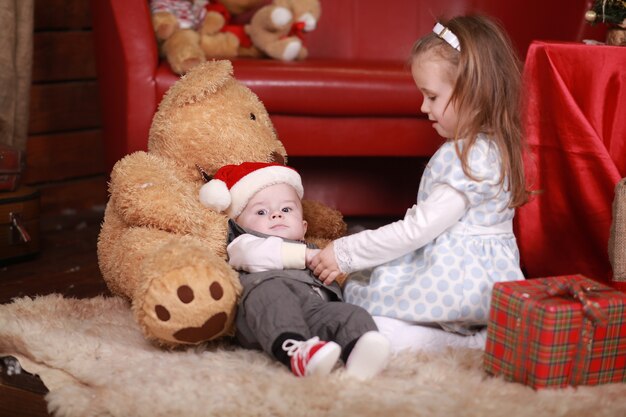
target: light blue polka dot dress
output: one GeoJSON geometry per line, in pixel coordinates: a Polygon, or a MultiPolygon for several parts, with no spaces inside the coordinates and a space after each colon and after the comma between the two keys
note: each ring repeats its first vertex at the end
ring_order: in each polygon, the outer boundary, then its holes
{"type": "Polygon", "coordinates": [[[471,328],[486,324],[492,288],[495,282],[524,279],[519,266],[519,252],[512,230],[513,209],[509,208],[510,194],[498,184],[500,175],[500,158],[496,145],[481,135],[471,149],[468,162],[473,176],[479,180],[470,179],[464,173],[452,141],[446,142],[430,160],[423,174],[417,197],[418,204],[426,199],[435,186],[442,183],[448,184],[465,195],[469,203],[469,208],[458,223],[421,248],[380,266],[351,274],[344,290],[346,301],[361,306],[373,315],[392,317],[418,323],[436,323],[448,330],[466,334],[472,333],[471,328]]]}

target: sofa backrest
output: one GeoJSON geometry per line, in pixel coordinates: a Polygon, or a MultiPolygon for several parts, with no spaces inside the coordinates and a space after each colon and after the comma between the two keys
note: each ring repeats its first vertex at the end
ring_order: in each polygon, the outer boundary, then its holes
{"type": "Polygon", "coordinates": [[[486,14],[499,20],[510,35],[522,58],[532,40],[580,41],[592,30],[583,18],[592,0],[529,0],[519,1],[497,0],[322,0],[322,15],[317,29],[308,35],[307,42],[312,58],[399,60],[407,59],[414,41],[432,29],[437,17],[449,18],[459,14],[472,13],[486,14]]]}

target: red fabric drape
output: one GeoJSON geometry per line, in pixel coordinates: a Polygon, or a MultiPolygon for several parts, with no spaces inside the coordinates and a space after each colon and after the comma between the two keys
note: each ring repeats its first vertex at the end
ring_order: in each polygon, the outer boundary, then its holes
{"type": "Polygon", "coordinates": [[[516,218],[516,229],[523,267],[528,277],[552,276],[579,273],[600,281],[610,282],[611,268],[608,259],[608,240],[611,221],[611,208],[616,183],[626,175],[626,48],[594,45],[534,42],[528,50],[524,71],[527,99],[524,118],[530,153],[525,165],[531,188],[540,191],[529,203],[519,209],[516,218]]]}

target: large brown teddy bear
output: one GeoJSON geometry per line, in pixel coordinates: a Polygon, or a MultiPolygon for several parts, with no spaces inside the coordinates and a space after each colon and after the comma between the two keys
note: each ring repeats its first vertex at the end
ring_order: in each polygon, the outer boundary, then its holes
{"type": "MultiPolygon", "coordinates": [[[[110,196],[98,242],[98,258],[103,277],[111,291],[130,300],[132,310],[146,337],[165,345],[194,344],[232,334],[237,300],[241,289],[237,273],[226,262],[227,217],[201,205],[199,198],[199,189],[223,165],[241,163],[245,161],[286,162],[286,151],[277,137],[267,112],[263,105],[249,89],[234,79],[230,61],[211,61],[195,67],[170,88],[160,105],[151,126],[147,152],[137,152],[123,158],[113,167],[109,188],[110,196]]],[[[346,227],[339,212],[316,202],[305,201],[305,216],[309,224],[307,238],[320,245],[345,233],[346,227]]]]}

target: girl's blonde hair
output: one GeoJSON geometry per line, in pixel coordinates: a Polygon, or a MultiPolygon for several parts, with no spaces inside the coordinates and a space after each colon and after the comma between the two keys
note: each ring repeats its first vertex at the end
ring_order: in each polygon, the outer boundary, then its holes
{"type": "Polygon", "coordinates": [[[412,49],[411,62],[426,53],[435,54],[449,63],[451,70],[450,76],[454,85],[452,96],[448,105],[454,105],[459,117],[459,127],[454,137],[456,150],[461,160],[464,173],[474,180],[468,162],[469,153],[480,132],[486,133],[494,140],[500,151],[502,159],[500,186],[506,186],[511,193],[510,207],[519,207],[528,200],[523,163],[523,154],[525,147],[522,132],[520,110],[521,64],[505,31],[495,22],[485,16],[460,16],[441,23],[459,38],[460,52],[434,33],[429,34],[417,41],[412,49]],[[458,142],[459,138],[465,138],[468,143],[460,149],[458,142]]]}

